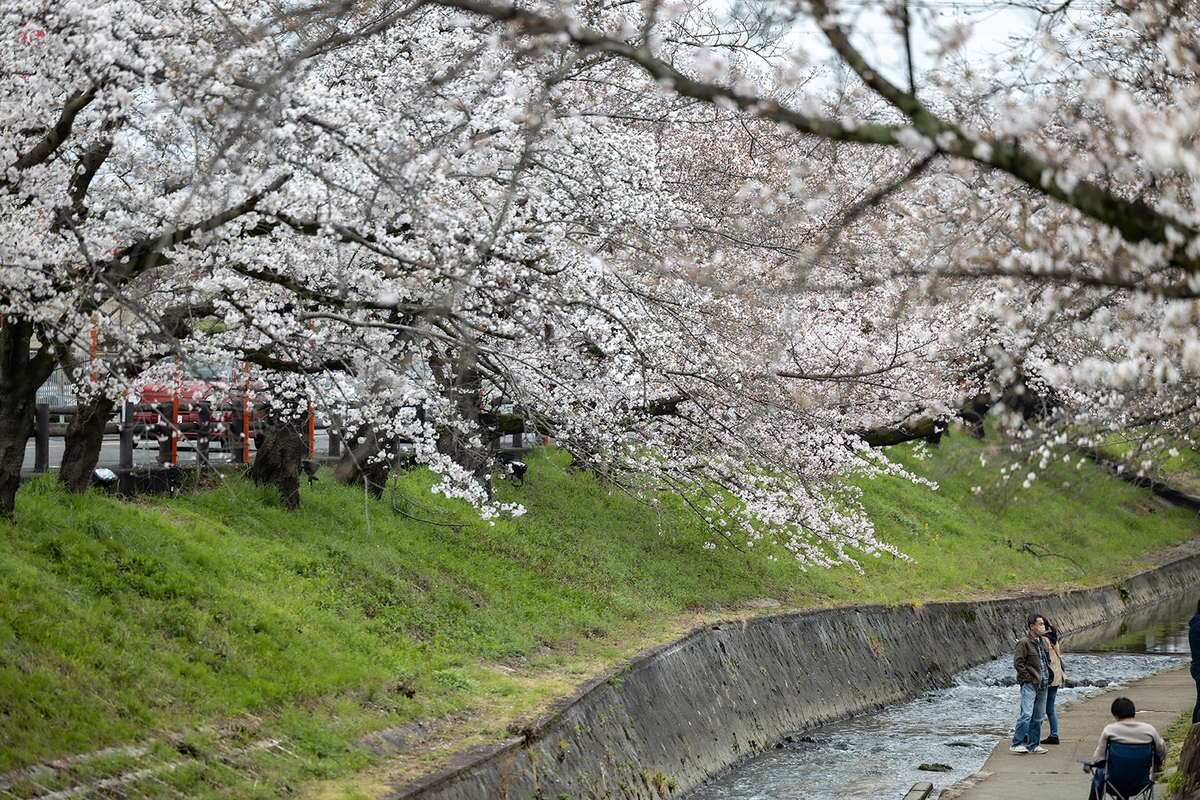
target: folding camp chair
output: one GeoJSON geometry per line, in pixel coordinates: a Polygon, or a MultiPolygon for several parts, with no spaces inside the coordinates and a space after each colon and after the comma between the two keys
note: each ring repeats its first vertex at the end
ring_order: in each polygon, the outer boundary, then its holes
{"type": "Polygon", "coordinates": [[[1102,790],[1099,797],[1113,797],[1119,800],[1132,800],[1136,798],[1147,798],[1153,800],[1154,781],[1152,774],[1155,764],[1153,744],[1130,744],[1118,742],[1110,742],[1107,749],[1106,760],[1097,764],[1083,761],[1084,771],[1090,773],[1095,769],[1102,769],[1102,790]]]}

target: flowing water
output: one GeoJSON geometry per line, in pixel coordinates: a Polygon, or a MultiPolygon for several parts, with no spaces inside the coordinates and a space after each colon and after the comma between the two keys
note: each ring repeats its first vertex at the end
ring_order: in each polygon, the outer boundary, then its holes
{"type": "MultiPolygon", "coordinates": [[[[689,795],[689,800],[844,800],[848,798],[899,799],[917,781],[931,781],[937,791],[979,771],[999,740],[1010,738],[1019,707],[1019,691],[1015,686],[1011,655],[1004,656],[956,675],[949,687],[933,691],[907,703],[793,734],[780,745],[745,762],[689,795]],[[938,771],[920,770],[921,765],[936,766],[938,771]]],[[[1057,707],[1099,688],[1129,681],[1188,660],[1187,621],[1195,609],[1195,597],[1189,593],[1097,627],[1063,637],[1060,643],[1068,686],[1058,691],[1057,707]]],[[[1043,722],[1043,737],[1048,735],[1048,723],[1043,722]]]]}

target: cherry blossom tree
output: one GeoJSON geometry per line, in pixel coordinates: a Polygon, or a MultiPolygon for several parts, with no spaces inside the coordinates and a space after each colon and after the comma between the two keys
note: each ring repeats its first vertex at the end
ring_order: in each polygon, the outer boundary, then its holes
{"type": "MultiPolygon", "coordinates": [[[[802,297],[776,304],[771,284],[747,285],[744,276],[774,271],[749,246],[725,248],[697,233],[717,228],[701,203],[672,188],[655,128],[609,114],[613,101],[659,118],[673,110],[641,83],[605,85],[608,64],[466,24],[457,11],[428,6],[318,7],[281,14],[271,7],[241,9],[46,2],[5,14],[23,21],[6,56],[15,105],[7,106],[4,258],[6,335],[23,337],[10,350],[22,356],[35,346],[39,366],[80,351],[89,332],[97,330],[118,362],[88,372],[96,396],[113,397],[129,363],[143,363],[175,348],[223,353],[273,370],[273,401],[282,419],[303,403],[312,377],[332,374],[355,398],[349,422],[386,440],[402,436],[443,479],[438,490],[480,503],[486,515],[508,510],[489,499],[489,427],[480,423],[483,409],[503,398],[583,462],[636,491],[669,487],[682,493],[733,543],[747,543],[775,529],[806,563],[831,563],[851,548],[879,552],[868,522],[829,477],[852,466],[896,471],[845,434],[850,403],[795,391],[795,380],[850,385],[861,376],[836,335],[840,314],[802,297]],[[787,336],[792,317],[819,314],[826,346],[787,336]],[[212,320],[185,333],[171,323],[179,307],[212,320]]],[[[5,372],[26,381],[0,398],[10,418],[27,426],[32,392],[44,376],[17,358],[5,372]]],[[[19,459],[8,458],[5,508],[11,509],[19,459]]],[[[913,347],[906,341],[890,350],[897,375],[913,347]]],[[[28,427],[10,432],[7,441],[23,443],[28,427]]]]}
{"type": "MultiPolygon", "coordinates": [[[[869,285],[904,277],[924,301],[948,308],[963,333],[944,342],[967,350],[952,361],[968,368],[959,377],[965,396],[1023,390],[1026,381],[1058,399],[1060,425],[1038,447],[1064,439],[1095,443],[1103,430],[1136,430],[1151,444],[1189,435],[1196,422],[1198,245],[1194,201],[1195,145],[1189,133],[1194,109],[1196,49],[1192,10],[1163,3],[1103,5],[1093,14],[1044,13],[1036,35],[1020,43],[1009,63],[973,64],[955,50],[964,39],[956,30],[934,30],[943,61],[925,74],[915,69],[907,6],[879,3],[879,13],[896,21],[895,50],[907,54],[907,71],[896,80],[860,46],[852,21],[863,5],[844,8],[817,0],[783,11],[786,23],[807,21],[792,50],[766,68],[748,72],[729,56],[728,30],[718,26],[681,31],[677,21],[693,14],[689,5],[657,6],[660,26],[604,25],[575,5],[512,6],[471,0],[448,0],[447,4],[554,45],[565,40],[578,51],[633,63],[668,93],[849,147],[841,152],[888,160],[898,153],[906,164],[850,205],[837,202],[848,176],[835,173],[787,189],[807,215],[825,214],[830,223],[822,245],[796,253],[795,269],[807,275],[813,262],[839,258],[842,266],[868,261],[866,274],[845,273],[850,284],[869,285]],[[794,68],[811,50],[812,34],[819,35],[837,70],[852,77],[836,91],[813,92],[810,68],[794,68]]],[[[780,218],[777,228],[801,221],[774,197],[756,209],[780,218]]]]}
{"type": "Polygon", "coordinates": [[[295,123],[264,134],[270,158],[289,163],[300,197],[329,199],[326,208],[282,207],[264,211],[257,228],[272,231],[272,263],[252,263],[260,239],[248,236],[196,286],[224,306],[224,346],[301,365],[312,351],[341,362],[355,383],[356,413],[378,433],[413,441],[418,457],[445,477],[439,490],[467,497],[492,513],[488,498],[489,431],[479,423],[482,409],[505,399],[584,463],[636,491],[667,486],[686,495],[719,530],[739,527],[731,541],[751,541],[771,526],[795,527],[791,545],[815,564],[843,556],[846,544],[877,551],[868,522],[830,494],[829,476],[849,467],[896,469],[846,435],[848,407],[869,408],[866,376],[874,375],[876,393],[896,391],[887,375],[901,373],[928,344],[895,333],[883,364],[866,371],[837,331],[854,303],[820,309],[810,296],[780,304],[776,284],[747,278],[776,272],[756,257],[760,245],[720,246],[698,234],[715,228],[704,207],[671,189],[655,129],[633,120],[664,111],[640,86],[603,88],[591,65],[549,54],[530,64],[531,52],[503,41],[484,51],[480,36],[459,25],[450,44],[437,34],[456,17],[437,11],[342,47],[339,58],[291,85],[295,123]],[[801,399],[794,384],[824,381],[847,398],[801,399]],[[821,318],[802,347],[790,317],[821,318]],[[399,51],[408,59],[403,74],[380,71],[399,51]],[[421,125],[394,118],[395,109],[422,109],[421,125]],[[629,113],[619,122],[609,110],[618,102],[629,113]],[[354,97],[355,116],[348,117],[343,95],[354,97]],[[379,131],[394,132],[381,147],[379,131]]]}
{"type": "MultiPolygon", "coordinates": [[[[869,444],[873,431],[947,417],[1023,391],[1044,397],[1039,457],[1110,426],[1182,434],[1194,423],[1198,357],[1191,143],[1177,121],[1191,119],[1193,32],[1156,7],[1131,11],[1115,5],[1083,31],[1075,18],[1049,18],[1036,44],[1044,75],[978,71],[954,56],[951,30],[940,67],[893,83],[858,49],[849,16],[823,2],[729,22],[705,6],[544,3],[517,7],[481,0],[296,6],[44,1],[3,5],[12,32],[2,60],[8,98],[0,119],[0,265],[3,281],[0,429],[0,510],[11,509],[35,391],[56,359],[77,363],[93,330],[116,359],[78,372],[91,397],[114,398],[136,367],[173,352],[250,362],[262,369],[280,431],[324,398],[354,434],[353,452],[382,458],[397,439],[442,478],[435,490],[476,503],[485,515],[521,512],[491,496],[496,410],[503,404],[587,466],[632,492],[676,491],[712,526],[713,541],[744,547],[774,535],[805,564],[827,565],[889,551],[839,476],[850,470],[906,474],[869,444]],[[789,27],[806,18],[838,70],[798,57],[789,27]]],[[[295,436],[279,437],[278,464],[295,461],[295,436]]],[[[282,470],[281,497],[295,502],[296,470],[282,470]]],[[[887,4],[909,49],[905,7],[887,4]]]]}
{"type": "Polygon", "coordinates": [[[109,350],[120,354],[112,368],[97,368],[84,397],[113,397],[119,385],[105,376],[119,376],[138,353],[163,345],[162,321],[143,315],[141,324],[119,325],[111,317],[116,307],[141,308],[139,285],[149,286],[162,271],[183,265],[173,257],[252,209],[265,193],[278,189],[287,176],[227,173],[214,180],[180,182],[171,174],[201,156],[207,122],[203,105],[191,101],[189,79],[203,80],[191,64],[179,64],[176,37],[204,40],[204,20],[188,12],[151,14],[137,4],[6,4],[7,44],[0,56],[5,83],[0,201],[4,223],[0,239],[0,277],[5,288],[0,303],[6,354],[0,374],[0,511],[12,509],[35,394],[57,360],[69,365],[90,348],[89,337],[100,332],[109,350]]]}

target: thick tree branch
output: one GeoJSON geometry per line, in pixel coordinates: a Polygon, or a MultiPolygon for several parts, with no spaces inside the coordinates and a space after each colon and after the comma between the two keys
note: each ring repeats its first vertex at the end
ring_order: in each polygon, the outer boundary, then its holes
{"type": "Polygon", "coordinates": [[[111,283],[118,284],[126,282],[154,268],[159,264],[163,253],[186,242],[198,234],[214,230],[237,218],[256,210],[258,203],[266,196],[282,187],[291,178],[289,173],[278,177],[262,190],[240,203],[197,223],[165,232],[155,237],[145,237],[118,251],[111,259],[101,264],[101,271],[111,283]]]}
{"type": "MultiPolygon", "coordinates": [[[[43,137],[39,142],[24,155],[19,157],[13,165],[18,172],[26,170],[44,162],[52,156],[69,136],[75,120],[79,113],[96,97],[97,91],[96,86],[71,95],[67,100],[57,122],[43,137]]],[[[0,188],[8,185],[9,181],[5,178],[0,178],[0,188]]]]}
{"type": "MultiPolygon", "coordinates": [[[[278,211],[272,216],[299,233],[311,236],[321,235],[327,232],[332,232],[345,242],[357,244],[381,256],[405,265],[418,266],[417,263],[398,255],[384,246],[376,236],[364,234],[346,225],[307,218],[300,218],[278,211]]],[[[397,229],[388,232],[399,236],[404,233],[404,229],[397,229]]]]}
{"type": "Polygon", "coordinates": [[[53,232],[65,227],[76,230],[74,226],[85,219],[87,215],[86,198],[92,182],[112,151],[114,144],[112,136],[107,135],[121,126],[121,119],[110,122],[104,126],[104,136],[86,149],[80,157],[78,167],[70,182],[68,194],[71,199],[71,206],[60,209],[51,228],[53,232]]]}
{"type": "Polygon", "coordinates": [[[271,355],[266,350],[252,350],[243,352],[240,360],[274,371],[284,373],[311,375],[318,375],[330,372],[349,372],[353,368],[351,364],[340,358],[326,359],[318,362],[304,363],[289,359],[281,359],[271,355]]]}
{"type": "Polygon", "coordinates": [[[272,284],[288,290],[301,299],[346,310],[358,310],[363,309],[393,312],[411,316],[418,316],[432,312],[437,313],[449,312],[448,306],[443,308],[406,304],[372,302],[360,299],[351,300],[344,297],[338,297],[313,289],[286,275],[264,268],[253,268],[239,262],[227,262],[223,266],[234,272],[254,281],[272,284]]]}
{"type": "Polygon", "coordinates": [[[657,81],[681,95],[715,104],[732,105],[748,113],[788,125],[798,130],[834,140],[877,144],[900,145],[895,126],[871,124],[846,126],[837,121],[804,114],[766,98],[743,94],[717,84],[693,80],[668,64],[656,58],[649,49],[629,44],[583,27],[571,20],[551,18],[514,7],[477,0],[433,0],[436,4],[472,12],[496,21],[520,26],[527,33],[533,35],[565,36],[578,47],[608,53],[637,64],[657,81]]]}
{"type": "Polygon", "coordinates": [[[211,299],[198,303],[188,302],[168,308],[163,312],[159,319],[159,328],[165,334],[176,339],[183,339],[192,332],[194,320],[214,315],[216,312],[215,305],[211,299]]]}
{"type": "MultiPolygon", "coordinates": [[[[93,179],[113,149],[113,137],[106,135],[86,150],[80,159],[79,169],[71,181],[69,193],[72,200],[72,205],[77,214],[81,214],[87,194],[93,179]]],[[[110,133],[120,126],[120,122],[115,122],[106,126],[105,133],[110,133]]]]}

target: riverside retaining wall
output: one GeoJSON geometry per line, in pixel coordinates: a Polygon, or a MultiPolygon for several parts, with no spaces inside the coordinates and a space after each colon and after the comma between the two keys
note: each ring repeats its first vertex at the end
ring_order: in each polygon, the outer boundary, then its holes
{"type": "Polygon", "coordinates": [[[893,606],[855,606],[776,614],[705,626],[645,653],[582,687],[547,714],[527,724],[506,742],[459,755],[454,766],[396,788],[388,797],[409,800],[494,800],[676,797],[792,732],[909,699],[948,682],[953,674],[1009,651],[1025,631],[1024,616],[1031,611],[1046,615],[1065,633],[1101,623],[1130,611],[1188,591],[1200,591],[1200,556],[1193,556],[1132,576],[1120,584],[1069,592],[1004,599],[893,606]]]}

